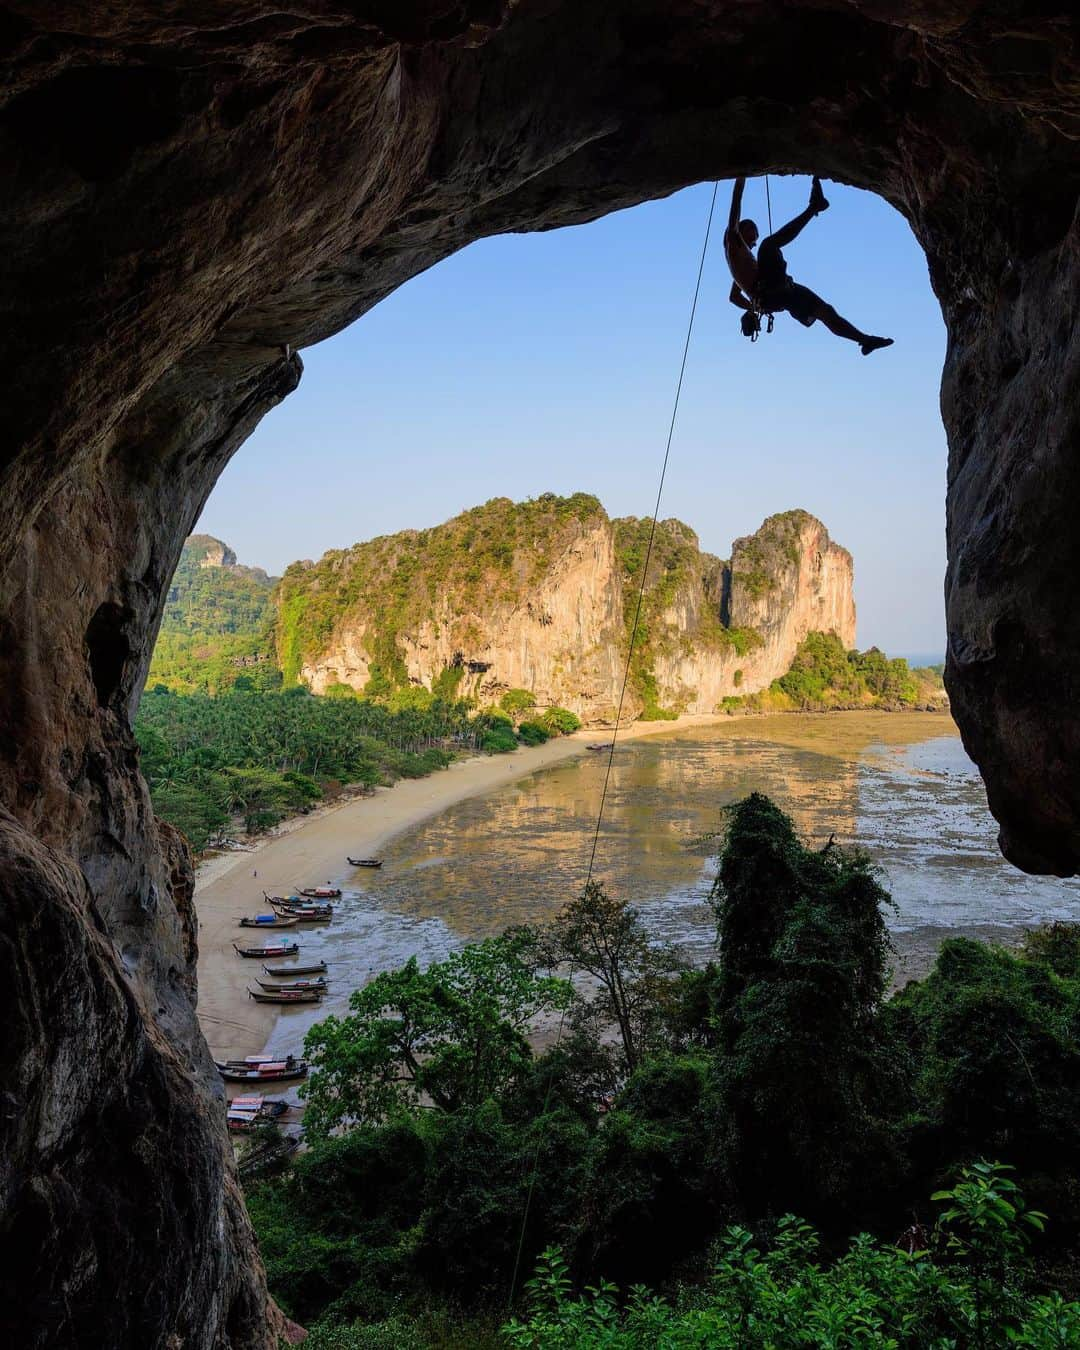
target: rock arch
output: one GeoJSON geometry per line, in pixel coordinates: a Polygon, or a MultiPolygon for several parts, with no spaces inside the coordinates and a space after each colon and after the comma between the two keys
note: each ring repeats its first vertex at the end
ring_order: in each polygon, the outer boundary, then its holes
{"type": "Polygon", "coordinates": [[[0,1234],[17,1258],[3,1271],[0,1307],[22,1345],[252,1347],[271,1343],[264,1289],[224,1150],[211,1066],[195,1021],[190,870],[180,841],[152,818],[129,726],[179,547],[231,452],[301,377],[296,350],[349,324],[402,281],[480,235],[576,223],[709,177],[807,170],[878,191],[905,215],[923,247],[949,332],[941,405],[949,437],[948,683],[965,740],[982,770],[1007,855],[1027,869],[1072,874],[1080,858],[1080,644],[1072,632],[1080,537],[1073,520],[1080,486],[1077,189],[1080,172],[1080,45],[1070,6],[952,0],[416,0],[304,0],[285,9],[256,0],[210,5],[6,0],[0,11],[3,305],[0,350],[5,392],[0,472],[0,991],[7,1054],[0,1112],[0,1234]]]}

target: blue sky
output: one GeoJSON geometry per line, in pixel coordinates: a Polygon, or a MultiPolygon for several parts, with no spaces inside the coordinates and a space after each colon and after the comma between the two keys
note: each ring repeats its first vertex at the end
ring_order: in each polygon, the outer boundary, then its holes
{"type": "MultiPolygon", "coordinates": [[[[198,527],[227,541],[243,561],[279,572],[288,562],[403,528],[430,526],[495,495],[519,499],[545,492],[595,492],[612,515],[651,514],[712,185],[704,184],[581,227],[480,241],[406,284],[349,330],[303,353],[306,369],[300,389],[265,419],[226,469],[198,527]]],[[[921,252],[902,217],[873,195],[826,184],[832,205],[786,252],[792,276],[821,293],[857,326],[896,338],[896,346],[867,358],[817,325],[808,331],[781,314],[773,334],[752,345],[740,335],[721,246],[729,187],[722,183],[662,508],[693,526],[707,550],[727,557],[733,537],[753,531],[768,514],[799,506],[819,516],[855,557],[860,642],[905,655],[943,652],[945,438],[937,405],[945,333],[921,252]]],[[[776,225],[805,206],[808,178],[770,179],[776,225]]],[[[765,224],[764,189],[760,179],[749,184],[743,210],[765,224]]]]}

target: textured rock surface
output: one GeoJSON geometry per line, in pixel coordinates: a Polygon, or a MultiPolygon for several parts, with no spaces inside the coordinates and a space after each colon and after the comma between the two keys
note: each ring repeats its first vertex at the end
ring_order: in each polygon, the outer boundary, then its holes
{"type": "Polygon", "coordinates": [[[632,0],[302,0],[285,8],[258,0],[229,4],[7,0],[0,12],[3,311],[4,430],[0,453],[0,802],[5,810],[0,982],[16,1008],[5,1051],[2,1196],[3,1315],[19,1346],[254,1346],[268,1343],[261,1284],[223,1157],[211,1075],[193,1017],[184,927],[138,773],[129,724],[169,577],[201,504],[231,452],[300,376],[294,350],[351,322],[400,282],[484,233],[571,223],[717,175],[810,169],[881,193],[905,215],[924,249],[950,334],[941,401],[949,439],[948,691],[966,743],[982,769],[1007,853],[1027,868],[1073,872],[1080,859],[1080,647],[1075,636],[1080,342],[1077,332],[1080,56],[1072,5],[968,0],[632,0]]]}
{"type": "MultiPolygon", "coordinates": [[[[520,543],[506,567],[511,580],[506,594],[495,581],[477,586],[472,597],[425,572],[424,556],[413,532],[379,541],[387,557],[420,557],[409,583],[417,592],[420,617],[391,635],[409,681],[430,688],[448,667],[462,668],[460,692],[493,703],[509,688],[527,688],[542,705],[566,706],[588,722],[611,724],[618,708],[627,655],[626,613],[633,613],[639,581],[628,575],[618,553],[619,525],[648,528],[648,522],[611,522],[601,508],[582,522],[573,517],[561,530],[520,543]]],[[[755,535],[736,541],[730,565],[699,551],[696,534],[677,521],[661,521],[649,577],[648,602],[664,579],[664,536],[684,545],[673,593],[656,614],[645,611],[653,644],[645,660],[656,681],[659,705],[679,712],[712,713],[726,695],[757,692],[788,671],[797,647],[809,631],[835,632],[849,648],[856,645],[852,558],[808,512],[794,511],[768,520],[755,535]],[[744,650],[725,638],[729,613],[730,627],[753,631],[753,645],[744,650]]],[[[364,580],[359,593],[337,618],[327,641],[300,666],[300,676],[318,693],[339,682],[363,691],[386,644],[380,640],[378,579],[364,580]]],[[[322,570],[306,569],[290,576],[293,603],[310,604],[319,594],[302,588],[309,576],[324,585],[322,570]]],[[[334,571],[345,594],[355,591],[347,552],[334,571]]],[[[642,701],[632,682],[623,709],[627,717],[640,713],[642,701]]],[[[457,549],[459,569],[474,555],[461,543],[457,549]]]]}

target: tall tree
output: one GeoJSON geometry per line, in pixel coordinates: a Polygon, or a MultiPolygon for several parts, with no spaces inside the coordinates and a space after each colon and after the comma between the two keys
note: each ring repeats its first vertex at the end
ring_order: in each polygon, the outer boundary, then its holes
{"type": "Polygon", "coordinates": [[[529,958],[529,943],[520,935],[507,935],[470,946],[421,971],[415,957],[399,970],[383,973],[351,995],[349,1017],[328,1017],[310,1030],[304,1045],[315,1069],[303,1090],[306,1097],[305,1133],[317,1138],[340,1126],[356,1122],[377,1123],[399,1108],[430,1102],[447,1113],[476,1106],[504,1092],[517,1075],[528,1070],[532,1054],[525,1033],[544,1012],[565,1006],[570,991],[563,980],[539,974],[529,958]]]}
{"type": "Polygon", "coordinates": [[[722,975],[717,999],[719,1108],[718,1125],[726,1181],[748,1212],[767,1212],[775,1207],[797,1208],[824,1222],[882,1183],[889,1164],[890,1145],[885,1118],[894,1115],[907,1086],[895,1060],[886,1053],[876,1015],[887,985],[890,946],[883,910],[891,901],[867,855],[831,842],[819,851],[804,847],[787,816],[765,797],[755,793],[734,807],[713,895],[718,921],[722,975]]]}
{"type": "Polygon", "coordinates": [[[684,965],[673,946],[652,942],[638,911],[624,899],[609,896],[601,883],[589,881],[580,896],[564,908],[547,927],[534,931],[538,954],[550,967],[593,977],[599,989],[594,998],[578,994],[573,1015],[576,1027],[598,1033],[605,1022],[616,1028],[622,1052],[622,1075],[632,1074],[659,1037],[663,1023],[663,1012],[673,976],[684,965]]]}

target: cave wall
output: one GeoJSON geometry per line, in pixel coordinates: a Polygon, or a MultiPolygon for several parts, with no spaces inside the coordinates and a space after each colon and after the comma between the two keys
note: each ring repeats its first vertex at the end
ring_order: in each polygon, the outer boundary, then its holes
{"type": "Polygon", "coordinates": [[[1078,469],[1077,220],[1080,42],[1070,6],[965,0],[396,0],[301,0],[284,11],[261,0],[82,3],[0,2],[0,248],[4,414],[0,453],[0,971],[5,1029],[0,1148],[0,1241],[18,1257],[0,1270],[0,1326],[23,1346],[268,1347],[275,1327],[229,1161],[215,1076],[195,1020],[190,872],[179,840],[153,821],[129,726],[181,543],[231,452],[301,377],[296,350],[338,331],[419,270],[483,234],[573,224],[709,177],[809,170],[879,192],[905,215],[924,249],[949,332],[941,405],[949,439],[946,681],[966,745],[981,768],[1007,856],[1030,870],[1074,873],[1080,858],[1080,650],[1071,623],[1080,538],[1073,521],[1078,469]]]}

